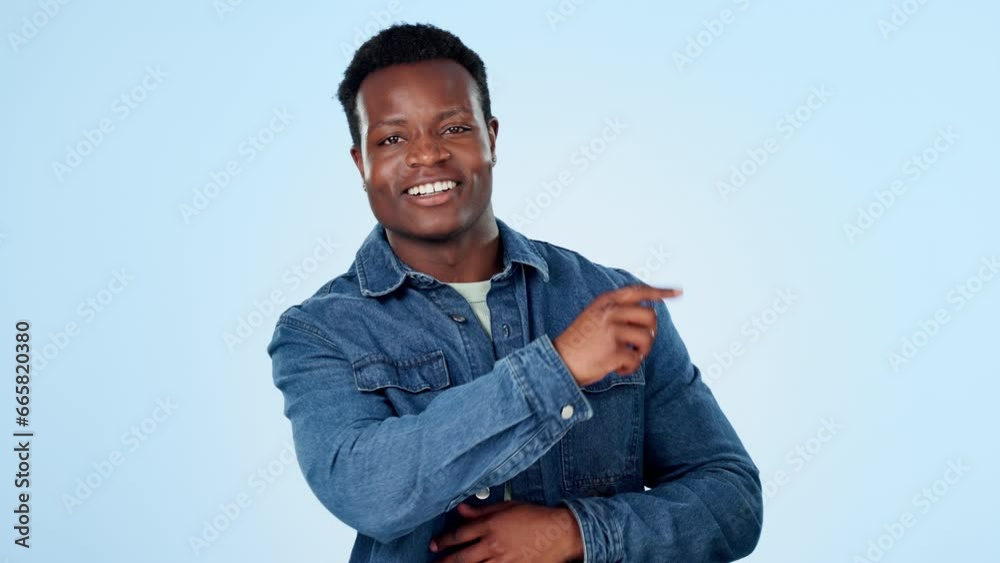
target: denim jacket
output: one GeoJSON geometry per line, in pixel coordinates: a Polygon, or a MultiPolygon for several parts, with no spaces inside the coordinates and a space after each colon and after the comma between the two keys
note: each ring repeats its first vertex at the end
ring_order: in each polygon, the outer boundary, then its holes
{"type": "MultiPolygon", "coordinates": [[[[464,521],[455,508],[463,501],[476,506],[503,502],[504,484],[509,480],[514,501],[570,508],[584,540],[584,563],[637,562],[701,563],[731,561],[744,557],[756,547],[762,524],[762,496],[758,470],[691,360],[662,299],[651,303],[659,320],[653,348],[636,371],[622,376],[612,371],[597,382],[580,388],[552,343],[599,293],[642,282],[627,270],[595,264],[572,250],[526,237],[497,218],[503,259],[503,271],[493,276],[488,295],[492,340],[477,321],[468,302],[452,287],[403,263],[388,245],[383,226],[375,224],[347,272],[327,282],[311,298],[282,312],[267,350],[272,360],[274,385],[282,392],[300,468],[312,492],[332,514],[358,532],[349,562],[430,562],[458,549],[435,554],[427,548],[432,538],[464,521]]],[[[532,540],[538,562],[557,529],[549,525],[532,540]]]]}

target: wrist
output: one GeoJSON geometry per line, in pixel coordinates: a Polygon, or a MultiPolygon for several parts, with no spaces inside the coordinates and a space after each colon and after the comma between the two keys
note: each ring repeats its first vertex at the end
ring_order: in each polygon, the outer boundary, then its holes
{"type": "Polygon", "coordinates": [[[558,508],[557,516],[559,524],[565,531],[564,537],[566,538],[562,552],[564,562],[571,562],[583,561],[584,555],[584,549],[583,540],[579,524],[572,511],[566,505],[558,508]]]}

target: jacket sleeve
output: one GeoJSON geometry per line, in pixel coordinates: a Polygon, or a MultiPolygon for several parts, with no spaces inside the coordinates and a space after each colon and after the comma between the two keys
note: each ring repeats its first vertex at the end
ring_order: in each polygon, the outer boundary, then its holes
{"type": "MultiPolygon", "coordinates": [[[[763,515],[761,486],[758,470],[694,365],[671,320],[664,301],[653,302],[658,318],[658,329],[652,350],[644,361],[646,381],[643,479],[648,491],[616,494],[612,496],[563,499],[559,503],[570,508],[578,522],[584,542],[584,563],[608,563],[626,561],[673,561],[689,563],[729,562],[745,557],[754,549],[760,536],[763,515]]],[[[637,278],[620,270],[633,283],[641,283],[637,278]]]]}
{"type": "Polygon", "coordinates": [[[495,363],[492,370],[467,383],[442,390],[420,414],[397,416],[382,392],[360,392],[350,363],[338,349],[333,338],[319,329],[294,308],[280,317],[267,350],[272,360],[273,382],[284,396],[284,412],[291,423],[296,454],[307,483],[322,504],[342,522],[383,544],[404,535],[430,519],[450,510],[481,488],[501,484],[523,471],[560,440],[573,424],[593,417],[592,408],[546,334],[495,363]]]}

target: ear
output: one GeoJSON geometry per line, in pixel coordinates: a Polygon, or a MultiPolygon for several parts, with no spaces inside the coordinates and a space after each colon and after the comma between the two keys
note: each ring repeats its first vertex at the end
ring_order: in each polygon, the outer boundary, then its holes
{"type": "Polygon", "coordinates": [[[494,116],[489,119],[488,125],[487,129],[488,129],[491,158],[495,158],[496,154],[495,150],[496,144],[496,139],[498,134],[499,124],[498,119],[494,116]]]}
{"type": "Polygon", "coordinates": [[[362,181],[365,181],[364,164],[362,152],[357,146],[352,146],[349,151],[352,158],[360,174],[362,181]]]}

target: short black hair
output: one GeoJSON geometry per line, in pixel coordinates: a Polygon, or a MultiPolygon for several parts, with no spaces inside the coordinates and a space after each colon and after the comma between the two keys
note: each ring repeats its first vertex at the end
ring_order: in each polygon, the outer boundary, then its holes
{"type": "Polygon", "coordinates": [[[478,86],[480,103],[484,117],[487,121],[492,117],[485,65],[479,55],[465,45],[456,35],[430,24],[419,24],[399,23],[382,30],[359,47],[344,73],[344,77],[338,88],[337,96],[346,114],[353,145],[360,147],[359,118],[357,112],[357,94],[363,80],[371,73],[389,66],[435,59],[451,59],[464,67],[471,75],[478,86]]]}

